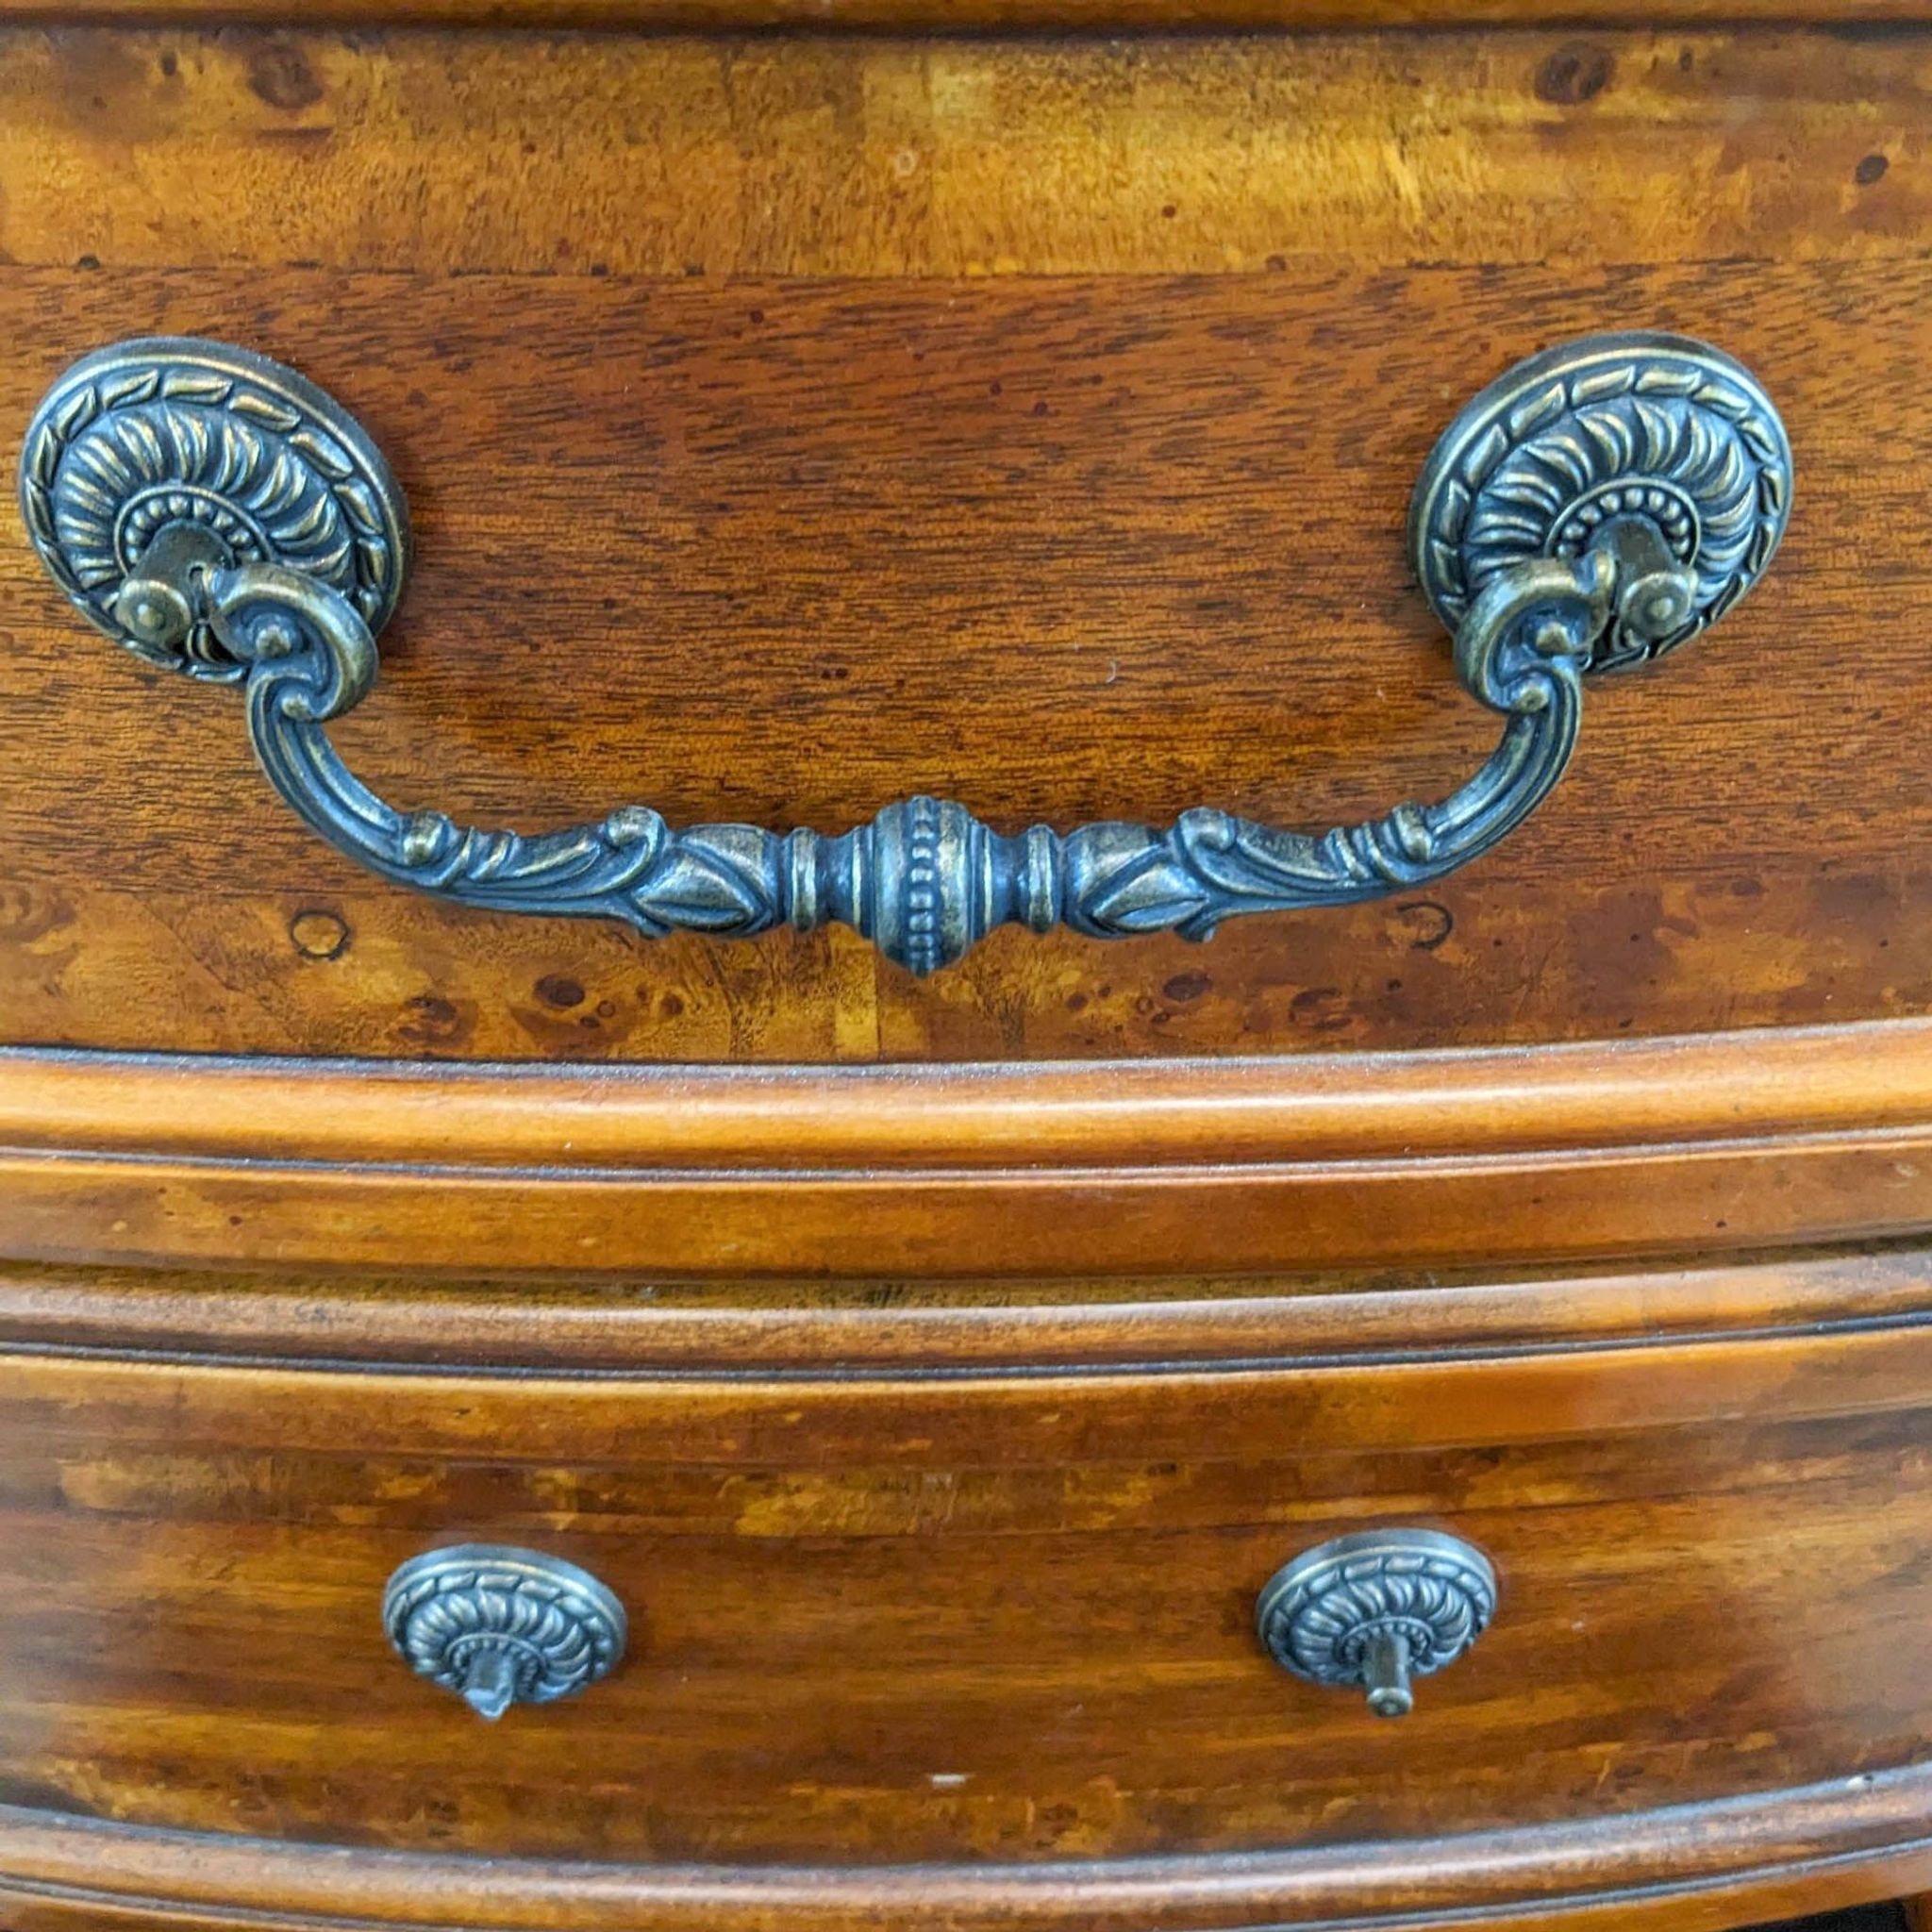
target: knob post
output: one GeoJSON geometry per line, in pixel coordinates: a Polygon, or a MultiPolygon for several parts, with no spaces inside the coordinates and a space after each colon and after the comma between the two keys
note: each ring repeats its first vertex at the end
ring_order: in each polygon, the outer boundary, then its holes
{"type": "Polygon", "coordinates": [[[1369,1710],[1380,1718],[1400,1718],[1411,1712],[1414,1701],[1409,1679],[1409,1645],[1400,1631],[1380,1631],[1371,1636],[1364,1650],[1362,1675],[1369,1710]]]}
{"type": "Polygon", "coordinates": [[[460,1691],[464,1701],[484,1719],[493,1723],[503,1716],[516,1697],[517,1674],[511,1658],[504,1650],[483,1646],[473,1653],[460,1691]]]}
{"type": "Polygon", "coordinates": [[[151,654],[184,653],[206,614],[200,580],[207,571],[230,561],[228,548],[206,526],[185,519],[165,524],[150,541],[108,607],[131,646],[151,654]]]}

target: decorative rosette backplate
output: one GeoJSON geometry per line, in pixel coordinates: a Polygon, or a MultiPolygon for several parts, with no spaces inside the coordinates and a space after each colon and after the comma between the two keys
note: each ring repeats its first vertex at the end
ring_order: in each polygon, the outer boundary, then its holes
{"type": "Polygon", "coordinates": [[[21,506],[30,537],[45,567],[89,621],[148,661],[214,683],[242,682],[250,665],[229,653],[199,611],[161,641],[121,596],[159,536],[187,525],[207,541],[204,555],[216,565],[273,564],[294,570],[346,597],[372,632],[380,631],[401,596],[409,543],[405,500],[380,453],[354,418],[300,375],[244,349],[192,339],[143,337],[82,358],[44,399],[29,426],[21,460],[21,506]]]}
{"type": "Polygon", "coordinates": [[[1673,335],[1631,333],[1568,343],[1525,359],[1472,400],[1437,444],[1411,499],[1410,557],[1419,582],[1445,626],[1455,632],[1487,586],[1527,560],[1580,558],[1619,524],[1641,522],[1658,534],[1673,562],[1690,574],[1693,588],[1680,617],[1660,633],[1619,616],[1595,641],[1589,669],[1621,668],[1664,655],[1707,628],[1734,606],[1763,572],[1783,535],[1791,504],[1791,454],[1782,421],[1762,386],[1740,362],[1708,345],[1673,335]]]}
{"type": "Polygon", "coordinates": [[[1279,1571],[1261,1592],[1257,1607],[1257,1632],[1270,1654],[1282,1667],[1321,1685],[1363,1687],[1371,1710],[1383,1717],[1405,1716],[1412,1707],[1409,1679],[1441,1670],[1465,1654],[1494,1615],[1498,1591],[1493,1568],[1479,1550],[1457,1538],[1432,1530],[1403,1528],[1349,1534],[1306,1552],[1279,1571]]]}
{"type": "Polygon", "coordinates": [[[385,1593],[382,1621],[392,1644],[417,1673],[459,1694],[484,1718],[494,1721],[513,1703],[543,1704],[575,1694],[608,1674],[623,1657],[627,1636],[626,1615],[614,1594],[590,1574],[563,1560],[526,1550],[492,1545],[465,1545],[428,1552],[403,1564],[391,1578],[385,1593]]]}

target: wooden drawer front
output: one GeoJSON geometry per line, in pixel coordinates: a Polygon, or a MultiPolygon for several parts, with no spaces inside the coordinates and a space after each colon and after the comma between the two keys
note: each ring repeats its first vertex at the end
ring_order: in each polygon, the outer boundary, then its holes
{"type": "MultiPolygon", "coordinates": [[[[1463,1367],[1506,1425],[1480,1441],[1445,1394],[1434,1446],[1390,1447],[1416,1420],[1399,1371],[1337,1407],[1331,1372],[875,1383],[493,1379],[10,1359],[1,1379],[0,1800],[151,1824],[362,1844],[661,1861],[869,1864],[1279,1848],[1551,1823],[1786,1788],[1908,1762],[1925,1740],[1932,1666],[1932,1414],[1910,1407],[1806,1416],[1807,1366],[1743,1343],[1668,1351],[1708,1374],[1712,1412],[1756,1401],[1763,1420],[1615,1428],[1585,1391],[1566,1406],[1541,1362],[1463,1367]],[[1412,1718],[1377,1723],[1355,1694],[1303,1685],[1266,1660],[1252,1631],[1256,1591],[1287,1557],[1341,1531],[1409,1522],[1455,1530],[1490,1553],[1502,1578],[1498,1618],[1469,1657],[1420,1686],[1412,1718]],[[583,1564],[621,1595],[633,1622],[629,1659],[580,1699],[481,1722],[388,1652],[377,1611],[391,1569],[428,1546],[477,1539],[533,1546],[583,1564]]],[[[1671,1383],[1637,1360],[1607,1377],[1671,1383]]],[[[1875,1369],[1865,1400],[1897,1399],[1875,1369]]]]}
{"type": "Polygon", "coordinates": [[[419,560],[374,695],[342,727],[350,762],[401,804],[530,828],[593,819],[640,795],[672,818],[840,830],[914,791],[957,798],[1004,829],[1124,817],[1162,825],[1200,803],[1315,831],[1444,791],[1491,748],[1495,722],[1463,693],[1404,556],[1403,515],[1426,451],[1476,385],[1546,342],[1640,325],[1701,334],[1753,366],[1785,412],[1796,453],[1795,521],[1767,580],[1707,643],[1592,691],[1577,764],[1532,824],[1441,889],[1373,905],[1235,922],[1204,952],[1167,933],[1114,944],[1002,929],[964,966],[922,988],[843,931],[645,944],[612,924],[466,913],[369,877],[288,818],[258,779],[234,705],[128,662],[75,623],[8,515],[0,570],[13,625],[0,684],[0,1041],[190,1051],[693,1061],[1104,1058],[1610,1037],[1910,1014],[1926,1007],[1925,768],[1910,756],[1926,688],[1907,652],[1923,573],[1931,203],[1916,158],[1932,133],[1932,34],[1907,25],[1878,41],[1805,33],[1448,32],[1139,43],[791,41],[744,45],[602,36],[1,31],[1,421],[18,435],[55,373],[82,352],[138,332],[216,333],[300,365],[355,409],[391,456],[415,508],[419,560]]]}

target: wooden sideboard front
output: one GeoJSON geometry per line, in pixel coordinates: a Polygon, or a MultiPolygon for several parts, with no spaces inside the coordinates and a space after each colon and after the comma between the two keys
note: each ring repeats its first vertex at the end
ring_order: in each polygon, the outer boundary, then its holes
{"type": "Polygon", "coordinates": [[[841,831],[913,792],[957,799],[1002,831],[1222,808],[1319,830],[1445,792],[1495,741],[1409,572],[1403,523],[1418,469],[1459,407],[1524,355],[1603,329],[1689,332],[1755,371],[1790,426],[1796,484],[1785,544],[1747,601],[1664,663],[1591,683],[1575,763],[1536,816],[1464,873],[1363,905],[1235,919],[1208,944],[1006,929],[923,981],[842,926],[731,940],[466,909],[371,876],[290,817],[256,771],[237,698],[116,653],[67,607],[8,509],[0,565],[0,1922],[10,1931],[1204,1932],[1472,1926],[1711,1931],[1932,1887],[1932,924],[1925,484],[1932,436],[1932,34],[1900,0],[1731,6],[1407,0],[329,0],[291,25],[240,0],[0,4],[0,420],[19,425],[75,358],[128,336],[217,336],[303,369],[367,425],[410,500],[416,561],[342,756],[404,805],[533,828],[646,801],[668,818],[841,831]],[[1297,1554],[1357,1531],[1457,1536],[1494,1566],[1494,1617],[1394,1722],[1276,1665],[1256,1631],[1257,1594],[1297,1554]],[[622,1602],[629,1645],[608,1678],[488,1724],[391,1651],[384,1586],[408,1558],[474,1542],[578,1565],[622,1602]]]}

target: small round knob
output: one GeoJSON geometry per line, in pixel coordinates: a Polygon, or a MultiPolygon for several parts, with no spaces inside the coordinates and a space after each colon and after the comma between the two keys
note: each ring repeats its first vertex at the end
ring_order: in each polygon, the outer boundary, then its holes
{"type": "Polygon", "coordinates": [[[1413,1707],[1412,1679],[1442,1669],[1471,1647],[1494,1615],[1497,1579],[1483,1553],[1457,1538],[1427,1529],[1390,1529],[1345,1535],[1305,1552],[1276,1573],[1260,1593],[1256,1613],[1260,1639],[1277,1664],[1317,1684],[1362,1686],[1370,1710],[1382,1717],[1403,1717],[1413,1707]]]}
{"type": "Polygon", "coordinates": [[[514,1547],[464,1545],[427,1552],[404,1563],[391,1574],[385,1591],[382,1619],[391,1642],[416,1672],[458,1693],[483,1718],[494,1722],[514,1703],[541,1704],[575,1694],[608,1674],[624,1655],[627,1634],[626,1613],[611,1591],[585,1571],[561,1559],[514,1547]]]}

